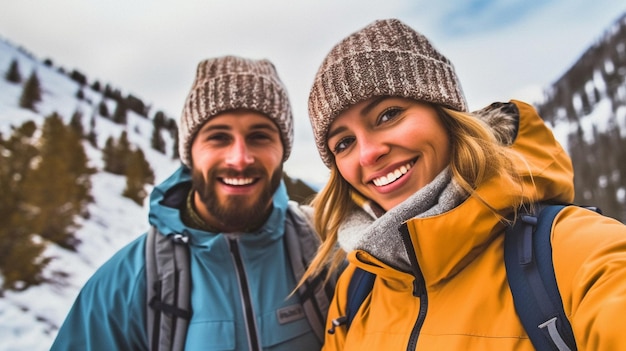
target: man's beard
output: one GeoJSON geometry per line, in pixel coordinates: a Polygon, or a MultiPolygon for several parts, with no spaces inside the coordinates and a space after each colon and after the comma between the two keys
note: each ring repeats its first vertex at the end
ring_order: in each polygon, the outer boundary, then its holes
{"type": "Polygon", "coordinates": [[[282,164],[273,172],[268,183],[264,177],[258,181],[266,181],[260,194],[256,196],[256,200],[252,202],[249,196],[241,196],[231,195],[220,201],[215,191],[219,177],[254,177],[263,174],[263,170],[258,168],[252,167],[246,169],[242,172],[230,170],[211,169],[205,178],[202,173],[195,169],[192,170],[192,187],[196,192],[205,206],[210,215],[221,223],[206,223],[210,226],[216,226],[220,229],[228,228],[231,231],[248,231],[259,228],[266,220],[269,214],[273,195],[280,183],[282,176],[282,164]]]}

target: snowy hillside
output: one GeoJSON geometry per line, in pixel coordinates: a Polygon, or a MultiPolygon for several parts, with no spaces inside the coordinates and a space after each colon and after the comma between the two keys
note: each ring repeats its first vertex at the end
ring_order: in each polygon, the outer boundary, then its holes
{"type": "MultiPolygon", "coordinates": [[[[92,176],[92,194],[95,200],[88,208],[91,216],[88,221],[83,223],[76,235],[82,242],[77,253],[66,250],[54,245],[49,245],[44,255],[55,257],[47,269],[48,274],[58,271],[70,273],[68,278],[53,285],[49,284],[31,288],[21,293],[8,292],[0,298],[0,349],[7,351],[21,350],[38,351],[48,350],[63,320],[79,290],[95,269],[121,247],[146,230],[147,226],[147,206],[141,207],[121,195],[125,186],[125,177],[100,171],[103,165],[101,150],[108,136],[118,137],[125,130],[131,143],[141,147],[154,172],[157,183],[161,181],[178,166],[179,162],[150,148],[152,121],[131,111],[127,111],[128,125],[119,125],[106,118],[96,118],[98,149],[84,142],[92,167],[98,168],[99,172],[92,176]]],[[[84,99],[75,98],[80,85],[61,72],[58,67],[45,65],[41,59],[30,55],[4,39],[0,40],[0,131],[5,137],[11,133],[11,126],[18,126],[31,119],[40,126],[45,117],[54,112],[59,113],[67,123],[75,111],[80,110],[86,118],[94,115],[98,103],[104,99],[102,93],[83,87],[84,99]],[[43,91],[42,101],[37,104],[37,113],[19,107],[18,102],[22,89],[22,84],[11,84],[3,78],[13,59],[18,61],[19,69],[24,81],[35,69],[43,91]]],[[[163,133],[167,152],[171,155],[173,141],[168,133],[163,133]]],[[[115,107],[115,100],[105,100],[111,112],[115,107]]]]}

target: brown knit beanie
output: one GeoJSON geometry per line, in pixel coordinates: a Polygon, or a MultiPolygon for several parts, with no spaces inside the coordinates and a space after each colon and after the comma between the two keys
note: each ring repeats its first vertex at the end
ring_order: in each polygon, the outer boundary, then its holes
{"type": "Polygon", "coordinates": [[[186,166],[191,167],[191,146],[196,135],[204,123],[217,114],[227,111],[241,108],[253,110],[266,115],[275,122],[279,129],[284,149],[283,161],[287,160],[291,151],[293,140],[293,119],[287,92],[277,73],[273,64],[266,59],[260,60],[247,59],[233,56],[206,59],[198,64],[195,80],[186,101],[182,112],[179,129],[179,152],[181,160],[186,166]]]}
{"type": "Polygon", "coordinates": [[[329,167],[333,164],[333,158],[327,146],[327,134],[330,125],[342,111],[359,102],[375,96],[393,96],[404,97],[436,104],[460,111],[467,111],[467,104],[453,66],[449,60],[437,51],[425,37],[397,19],[377,20],[364,28],[350,35],[336,45],[325,58],[317,73],[310,93],[308,107],[315,140],[322,160],[329,167]]]}

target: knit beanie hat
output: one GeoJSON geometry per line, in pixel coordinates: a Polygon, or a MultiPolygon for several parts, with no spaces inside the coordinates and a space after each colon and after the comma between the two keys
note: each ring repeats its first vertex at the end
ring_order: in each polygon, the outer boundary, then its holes
{"type": "Polygon", "coordinates": [[[325,58],[316,75],[309,97],[308,109],[316,144],[323,162],[329,167],[333,164],[333,158],[327,146],[327,134],[330,125],[342,111],[359,102],[377,96],[398,96],[432,103],[460,111],[467,111],[467,104],[453,66],[449,60],[437,51],[425,37],[397,19],[389,19],[377,21],[350,35],[336,45],[325,58]]]}
{"type": "Polygon", "coordinates": [[[257,60],[248,59],[232,56],[225,56],[204,60],[198,64],[195,80],[185,102],[181,117],[179,129],[179,152],[181,160],[186,166],[191,167],[191,147],[193,140],[203,124],[219,113],[240,108],[253,110],[266,115],[278,126],[284,150],[283,161],[287,160],[291,151],[293,140],[293,119],[287,92],[277,73],[273,64],[267,59],[257,60]]]}

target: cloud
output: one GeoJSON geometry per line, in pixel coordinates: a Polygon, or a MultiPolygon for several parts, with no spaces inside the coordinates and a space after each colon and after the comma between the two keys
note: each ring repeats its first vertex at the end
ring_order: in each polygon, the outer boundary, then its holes
{"type": "Polygon", "coordinates": [[[454,37],[472,35],[479,33],[492,31],[514,26],[523,21],[554,1],[554,0],[473,0],[467,1],[457,0],[447,5],[445,10],[441,14],[437,23],[438,29],[446,35],[454,37]]]}

